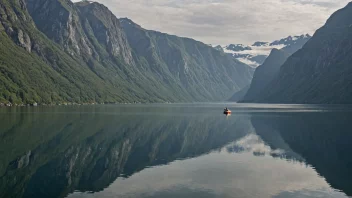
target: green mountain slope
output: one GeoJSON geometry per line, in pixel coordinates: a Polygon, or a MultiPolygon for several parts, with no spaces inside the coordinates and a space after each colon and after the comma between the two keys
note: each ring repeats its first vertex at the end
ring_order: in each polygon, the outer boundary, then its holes
{"type": "MultiPolygon", "coordinates": [[[[130,47],[130,40],[126,38],[125,32],[122,28],[119,20],[103,5],[96,3],[81,2],[74,4],[68,0],[2,0],[0,4],[0,36],[1,42],[0,53],[0,103],[28,104],[29,103],[52,104],[69,102],[76,103],[81,103],[150,102],[212,101],[218,100],[229,92],[233,92],[248,84],[252,76],[252,70],[246,65],[242,65],[221,53],[216,53],[216,58],[208,59],[201,56],[213,56],[214,54],[211,47],[189,39],[207,53],[199,54],[187,52],[181,56],[165,57],[161,68],[156,55],[155,64],[150,61],[149,50],[141,53],[130,47]],[[182,62],[184,58],[191,59],[188,66],[192,72],[190,75],[176,65],[172,65],[173,61],[182,62]],[[188,80],[184,81],[178,80],[179,76],[188,80]],[[179,70],[180,75],[174,75],[179,70]],[[197,60],[197,64],[191,63],[197,60]]],[[[153,40],[162,39],[162,35],[154,35],[153,40]]],[[[169,51],[174,50],[171,45],[162,50],[169,51]]],[[[177,40],[182,38],[173,37],[177,40]]]]}
{"type": "Polygon", "coordinates": [[[1,77],[1,88],[0,97],[2,102],[25,103],[34,102],[49,103],[65,101],[82,102],[109,100],[118,100],[119,96],[108,91],[113,88],[103,81],[97,76],[92,73],[88,67],[82,67],[83,64],[81,60],[70,57],[37,30],[31,18],[26,11],[25,3],[19,0],[11,1],[4,0],[0,2],[1,24],[0,32],[1,38],[0,53],[1,77]]]}
{"type": "Polygon", "coordinates": [[[231,96],[233,92],[237,91],[248,85],[252,77],[253,69],[231,57],[202,43],[191,39],[178,37],[154,31],[146,30],[127,18],[120,20],[128,40],[137,60],[144,68],[144,72],[170,85],[172,90],[175,92],[179,90],[185,93],[185,97],[190,98],[194,98],[201,101],[208,100],[218,101],[231,96]]]}
{"type": "MultiPolygon", "coordinates": [[[[26,0],[28,9],[32,16],[37,27],[49,38],[58,44],[62,50],[74,57],[81,60],[81,66],[88,68],[103,81],[112,86],[110,93],[115,93],[121,97],[123,102],[130,102],[134,101],[145,102],[153,102],[172,101],[172,97],[167,95],[167,89],[159,82],[153,79],[149,79],[140,72],[132,57],[132,53],[118,20],[105,6],[97,3],[85,3],[85,2],[74,4],[70,0],[38,1],[26,0]]],[[[106,102],[117,102],[115,101],[103,101],[106,102]]]]}
{"type": "MultiPolygon", "coordinates": [[[[25,2],[21,0],[13,1],[1,1],[1,44],[1,78],[5,80],[1,80],[1,101],[5,102],[20,103],[36,102],[43,103],[72,102],[82,103],[85,102],[115,102],[132,100],[135,97],[133,93],[123,92],[121,87],[117,86],[117,82],[112,82],[103,78],[93,69],[96,69],[94,61],[86,62],[79,57],[71,56],[62,49],[62,46],[55,44],[39,31],[36,28],[30,16],[27,12],[25,2]]],[[[98,68],[103,70],[106,68],[98,68]]],[[[153,100],[152,96],[149,100],[153,100]]]]}

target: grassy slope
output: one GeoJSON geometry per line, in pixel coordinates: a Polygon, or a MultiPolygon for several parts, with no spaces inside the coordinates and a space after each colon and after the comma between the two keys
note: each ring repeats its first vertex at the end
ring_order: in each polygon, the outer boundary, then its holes
{"type": "Polygon", "coordinates": [[[49,103],[72,102],[82,103],[87,102],[122,102],[133,101],[141,97],[141,101],[159,101],[153,96],[149,95],[139,88],[135,86],[131,86],[129,81],[123,81],[121,75],[125,72],[121,72],[111,69],[113,63],[106,61],[105,65],[91,60],[89,67],[82,59],[70,56],[62,50],[60,46],[47,39],[43,34],[36,29],[32,22],[28,13],[20,8],[19,1],[6,1],[0,2],[3,6],[0,12],[3,17],[2,23],[16,31],[21,30],[31,38],[31,42],[40,48],[34,53],[29,53],[24,49],[15,44],[16,40],[16,35],[11,38],[5,32],[5,28],[0,28],[0,37],[2,45],[0,47],[0,63],[1,69],[0,102],[25,103],[31,103],[35,101],[39,103],[49,103]],[[19,20],[10,20],[16,18],[19,20]]]}

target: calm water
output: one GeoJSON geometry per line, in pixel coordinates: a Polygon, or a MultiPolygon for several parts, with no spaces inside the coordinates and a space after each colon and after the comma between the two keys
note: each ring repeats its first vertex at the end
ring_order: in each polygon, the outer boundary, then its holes
{"type": "Polygon", "coordinates": [[[352,108],[344,106],[263,105],[213,104],[175,104],[171,105],[129,105],[19,108],[0,108],[0,197],[23,197],[48,198],[53,197],[88,198],[92,197],[151,198],[179,197],[192,198],[229,197],[251,198],[255,197],[270,198],[336,197],[341,198],[352,196],[352,108]],[[221,111],[227,105],[233,112],[232,116],[224,116],[221,111]]]}

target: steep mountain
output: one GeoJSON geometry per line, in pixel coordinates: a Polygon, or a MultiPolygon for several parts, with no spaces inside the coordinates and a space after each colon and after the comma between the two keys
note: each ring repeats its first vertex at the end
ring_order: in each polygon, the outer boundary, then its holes
{"type": "MultiPolygon", "coordinates": [[[[186,52],[179,56],[164,57],[163,67],[161,70],[159,57],[155,56],[157,52],[149,53],[148,48],[141,54],[136,54],[136,49],[131,47],[119,20],[103,5],[86,1],[74,4],[69,0],[2,0],[0,4],[0,103],[26,104],[89,103],[141,102],[209,101],[218,100],[222,97],[228,97],[231,92],[238,90],[249,84],[252,76],[253,70],[246,65],[241,63],[210,47],[190,39],[184,39],[199,44],[206,53],[194,53],[186,52]],[[155,62],[147,62],[152,58],[155,62]],[[203,67],[203,62],[209,63],[203,67]],[[196,64],[191,62],[200,61],[196,64]]],[[[174,49],[170,46],[165,46],[162,51],[172,53],[174,49]]],[[[164,34],[159,34],[152,39],[162,39],[164,34]]],[[[177,37],[172,37],[178,39],[183,40],[177,37]]]]}
{"type": "Polygon", "coordinates": [[[96,76],[114,87],[109,92],[120,96],[121,100],[112,99],[102,102],[130,102],[134,101],[145,102],[149,101],[154,102],[181,100],[170,93],[167,93],[167,89],[162,83],[158,82],[154,79],[149,79],[140,72],[132,57],[132,52],[118,20],[106,7],[98,3],[82,2],[75,4],[68,0],[55,0],[51,1],[39,0],[26,0],[27,7],[37,27],[49,38],[58,44],[62,49],[73,57],[81,59],[83,63],[80,65],[87,67],[96,76]]]}
{"type": "Polygon", "coordinates": [[[284,64],[288,57],[301,48],[308,41],[309,35],[303,35],[299,37],[289,37],[285,39],[279,40],[281,41],[276,41],[269,45],[275,44],[280,45],[284,45],[285,47],[278,49],[274,48],[261,66],[257,67],[252,80],[251,85],[247,88],[235,93],[234,96],[229,99],[230,101],[252,102],[256,100],[258,96],[266,87],[278,74],[282,65],[284,64]]]}
{"type": "Polygon", "coordinates": [[[0,1],[1,25],[0,67],[1,67],[0,102],[19,104],[23,103],[27,104],[37,102],[43,104],[52,104],[68,102],[78,103],[105,102],[114,102],[133,101],[137,99],[136,95],[145,97],[150,101],[160,101],[157,96],[149,96],[142,90],[134,90],[136,86],[122,79],[123,72],[117,72],[116,65],[127,65],[127,63],[118,60],[113,62],[104,59],[104,64],[98,63],[94,57],[93,51],[91,45],[89,48],[88,38],[83,34],[77,15],[73,14],[78,10],[71,11],[74,7],[70,1],[26,1],[21,0],[9,1],[0,1]],[[30,13],[39,15],[35,18],[49,20],[34,23],[31,16],[27,11],[27,5],[29,10],[36,9],[30,13]],[[37,29],[37,26],[41,27],[43,33],[37,29]],[[40,12],[45,12],[44,16],[40,16],[40,12]],[[46,6],[39,9],[35,6],[46,6]],[[93,53],[92,57],[86,54],[93,53]],[[56,36],[49,36],[52,34],[56,36]]]}
{"type": "Polygon", "coordinates": [[[318,30],[304,47],[289,58],[282,67],[277,77],[262,92],[254,102],[284,103],[352,103],[352,69],[351,65],[352,61],[352,24],[351,20],[352,16],[352,3],[349,3],[346,7],[336,12],[329,18],[324,26],[318,30]]]}
{"type": "MultiPolygon", "coordinates": [[[[263,64],[265,60],[270,54],[271,50],[275,48],[278,49],[285,49],[286,52],[292,54],[302,47],[311,37],[310,35],[306,34],[299,36],[289,36],[285,38],[274,41],[270,43],[268,42],[263,42],[259,41],[250,46],[246,46],[241,44],[231,44],[226,46],[222,46],[222,50],[226,53],[231,54],[232,56],[240,61],[253,67],[256,67],[263,64]]],[[[215,49],[221,50],[218,46],[215,49]]]]}
{"type": "Polygon", "coordinates": [[[107,101],[111,99],[118,100],[120,97],[112,93],[112,86],[101,79],[93,73],[88,67],[84,67],[81,60],[70,56],[61,50],[59,46],[52,42],[37,29],[27,11],[25,2],[22,0],[4,0],[0,2],[0,38],[1,42],[0,49],[0,102],[25,103],[34,103],[35,101],[43,103],[50,103],[68,101],[72,102],[107,101]]]}
{"type": "Polygon", "coordinates": [[[122,26],[124,30],[135,57],[140,64],[145,74],[152,76],[169,85],[171,90],[175,92],[178,90],[184,91],[189,97],[194,98],[199,101],[210,100],[221,100],[220,96],[231,96],[231,90],[239,90],[248,85],[252,77],[253,69],[231,57],[200,42],[187,38],[183,38],[154,31],[146,30],[129,19],[125,18],[120,20],[122,26]]]}
{"type": "Polygon", "coordinates": [[[239,99],[243,102],[249,102],[254,101],[261,92],[277,75],[280,70],[281,65],[286,61],[290,54],[285,52],[284,50],[273,49],[270,54],[269,56],[262,65],[257,68],[255,72],[250,86],[248,90],[244,95],[242,99],[239,99]]]}

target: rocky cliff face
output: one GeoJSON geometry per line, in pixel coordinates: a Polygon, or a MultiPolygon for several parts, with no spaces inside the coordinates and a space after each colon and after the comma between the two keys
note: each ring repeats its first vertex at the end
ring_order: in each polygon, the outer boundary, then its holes
{"type": "Polygon", "coordinates": [[[134,63],[132,56],[131,50],[128,43],[120,24],[119,20],[108,10],[108,8],[101,4],[93,2],[94,3],[86,2],[80,2],[75,4],[80,12],[80,15],[82,23],[87,34],[93,33],[94,37],[89,39],[94,43],[94,38],[102,45],[111,56],[118,57],[120,58],[129,65],[135,64],[134,63]]]}
{"type": "Polygon", "coordinates": [[[92,56],[97,60],[109,58],[107,55],[111,55],[113,57],[120,58],[126,63],[130,65],[134,63],[132,59],[132,54],[124,34],[120,26],[118,19],[104,6],[98,3],[82,2],[74,4],[69,0],[54,0],[49,1],[43,0],[26,0],[28,10],[34,21],[38,29],[44,33],[49,38],[62,46],[67,52],[73,56],[80,56],[87,60],[92,56]]]}
{"type": "MultiPolygon", "coordinates": [[[[82,56],[70,56],[74,53],[81,53],[84,48],[88,53],[90,48],[77,47],[77,45],[65,45],[70,44],[79,43],[78,37],[75,33],[79,32],[71,29],[69,23],[56,23],[52,21],[47,22],[51,25],[53,31],[48,33],[63,36],[53,37],[55,43],[38,30],[37,27],[27,9],[37,5],[27,4],[22,0],[17,0],[11,1],[5,0],[0,2],[1,13],[2,17],[0,19],[3,29],[1,33],[0,60],[1,71],[0,76],[1,81],[0,88],[0,101],[7,103],[21,104],[22,103],[32,104],[37,102],[49,104],[65,102],[88,102],[110,100],[120,100],[116,92],[114,94],[112,83],[108,82],[97,75],[88,64],[84,62],[82,56]]],[[[48,19],[52,19],[51,14],[57,14],[52,10],[47,10],[46,15],[40,17],[48,19]]],[[[51,3],[61,3],[61,1],[44,1],[44,6],[51,3]]],[[[55,4],[54,7],[59,6],[55,4]]]]}
{"type": "Polygon", "coordinates": [[[50,39],[56,42],[64,47],[69,54],[74,55],[91,56],[93,53],[92,46],[89,42],[87,37],[82,30],[82,29],[76,8],[70,0],[49,0],[51,1],[43,0],[26,0],[28,11],[32,17],[35,22],[37,28],[42,32],[50,39]]]}
{"type": "Polygon", "coordinates": [[[349,3],[346,7],[338,11],[331,16],[323,27],[319,29],[305,46],[300,50],[289,58],[282,67],[278,76],[263,92],[257,99],[258,102],[283,103],[352,103],[352,86],[351,82],[352,76],[352,69],[351,65],[352,61],[352,24],[351,20],[352,16],[352,3],[349,3]]]}
{"type": "Polygon", "coordinates": [[[29,16],[24,13],[19,12],[18,10],[25,10],[26,8],[25,2],[21,0],[19,0],[16,5],[18,6],[15,8],[10,5],[6,5],[4,4],[8,2],[2,2],[4,3],[0,5],[0,14],[1,18],[0,23],[0,30],[3,35],[5,35],[5,34],[11,38],[18,45],[24,48],[29,52],[31,52],[32,46],[32,42],[30,37],[25,27],[20,27],[23,25],[31,25],[32,21],[31,21],[29,16]],[[17,11],[18,13],[15,12],[17,11]]]}

